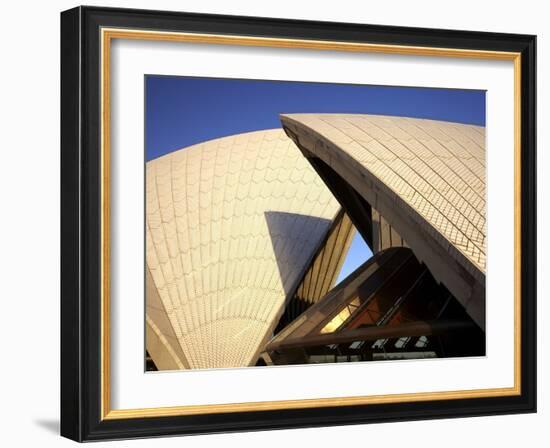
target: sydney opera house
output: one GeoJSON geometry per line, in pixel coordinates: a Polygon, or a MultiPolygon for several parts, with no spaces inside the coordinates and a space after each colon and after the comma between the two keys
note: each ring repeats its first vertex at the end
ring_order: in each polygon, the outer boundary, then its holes
{"type": "Polygon", "coordinates": [[[194,369],[469,356],[485,355],[485,273],[486,259],[485,180],[485,128],[477,126],[430,120],[385,116],[333,114],[281,115],[281,128],[229,136],[188,147],[146,162],[146,370],[194,369]],[[357,231],[374,254],[343,280],[336,282],[353,238],[357,231]]]}

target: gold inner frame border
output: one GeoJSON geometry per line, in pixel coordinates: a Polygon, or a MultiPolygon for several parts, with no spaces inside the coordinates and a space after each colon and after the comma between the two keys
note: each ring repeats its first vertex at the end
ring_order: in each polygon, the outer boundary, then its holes
{"type": "Polygon", "coordinates": [[[417,402],[441,400],[512,396],[521,394],[521,197],[521,53],[463,49],[313,40],[173,32],[164,32],[133,29],[101,28],[101,140],[101,246],[101,336],[100,341],[101,363],[100,381],[101,391],[101,420],[105,420],[243,412],[394,403],[417,402]],[[513,61],[514,65],[514,387],[500,388],[360,396],[219,404],[126,409],[111,409],[110,366],[110,151],[110,52],[112,39],[179,42],[221,45],[231,45],[371,53],[480,59],[513,61]]]}

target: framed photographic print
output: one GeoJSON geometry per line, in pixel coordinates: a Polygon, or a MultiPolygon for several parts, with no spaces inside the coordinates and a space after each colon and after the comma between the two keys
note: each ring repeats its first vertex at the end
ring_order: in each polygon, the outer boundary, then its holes
{"type": "Polygon", "coordinates": [[[531,412],[536,410],[535,36],[87,7],[80,7],[61,13],[62,322],[61,435],[79,441],[531,412]]]}

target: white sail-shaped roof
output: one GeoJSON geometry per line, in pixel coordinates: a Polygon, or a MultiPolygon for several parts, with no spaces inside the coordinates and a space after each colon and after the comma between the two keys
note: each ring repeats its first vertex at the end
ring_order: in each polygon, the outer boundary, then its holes
{"type": "Polygon", "coordinates": [[[282,313],[285,299],[293,291],[326,234],[340,206],[300,151],[282,130],[267,130],[226,137],[188,147],[148,162],[146,170],[146,263],[148,283],[147,315],[148,333],[154,343],[149,351],[165,346],[164,356],[173,357],[175,368],[209,368],[246,366],[254,363],[282,313]]]}
{"type": "Polygon", "coordinates": [[[352,187],[394,227],[421,261],[425,262],[437,279],[445,284],[480,326],[484,327],[486,251],[486,208],[485,127],[448,122],[401,117],[352,114],[294,114],[281,116],[283,127],[308,157],[320,160],[337,176],[352,187]]]}

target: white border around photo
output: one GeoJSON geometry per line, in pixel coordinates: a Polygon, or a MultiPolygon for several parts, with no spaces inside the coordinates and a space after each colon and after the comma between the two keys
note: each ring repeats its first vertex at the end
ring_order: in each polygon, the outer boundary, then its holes
{"type": "Polygon", "coordinates": [[[112,181],[111,264],[111,408],[122,409],[287,400],[514,387],[514,62],[419,56],[389,55],[327,51],[124,40],[118,39],[112,42],[111,56],[112,108],[111,177],[112,181]],[[144,79],[146,74],[301,81],[472,89],[486,90],[487,112],[487,301],[487,353],[486,357],[358,363],[144,373],[144,79]]]}

